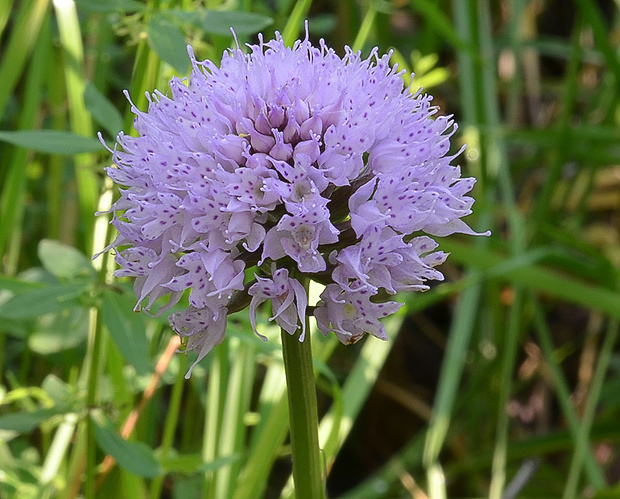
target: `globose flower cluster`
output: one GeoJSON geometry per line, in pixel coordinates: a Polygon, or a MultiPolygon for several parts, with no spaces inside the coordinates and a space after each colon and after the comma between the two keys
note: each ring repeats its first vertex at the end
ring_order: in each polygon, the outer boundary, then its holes
{"type": "Polygon", "coordinates": [[[300,340],[305,339],[305,315],[313,312],[321,333],[334,332],[343,343],[353,343],[367,333],[386,340],[386,333],[380,319],[396,312],[402,304],[386,298],[398,292],[427,290],[426,280],[444,278],[435,268],[447,258],[431,237],[456,233],[477,234],[460,219],[471,213],[473,178],[463,178],[449,153],[450,137],[457,128],[451,117],[437,116],[429,95],[411,94],[404,86],[402,75],[389,66],[389,54],[380,57],[375,49],[366,60],[348,48],[341,58],[322,41],[317,48],[307,38],[287,48],[279,34],[275,39],[250,46],[247,56],[239,47],[224,54],[220,67],[210,61],[198,62],[189,48],[193,68],[189,80],[171,79],[169,97],[158,92],[149,98],[148,113],[132,105],[138,137],[119,134],[113,156],[115,166],[107,169],[109,177],[124,187],[111,209],[118,236],[108,249],[116,248],[117,276],[134,276],[138,305],[149,309],[159,297],[170,295],[165,308],[172,306],[189,290],[189,309],[170,315],[169,322],[191,350],[198,350],[198,362],[224,338],[227,314],[249,306],[250,320],[256,333],[257,306],[270,301],[275,322],[290,334],[300,331],[300,340]],[[306,283],[309,278],[326,285],[317,304],[309,308],[306,283]],[[255,266],[256,272],[247,277],[247,270],[255,266]]]}

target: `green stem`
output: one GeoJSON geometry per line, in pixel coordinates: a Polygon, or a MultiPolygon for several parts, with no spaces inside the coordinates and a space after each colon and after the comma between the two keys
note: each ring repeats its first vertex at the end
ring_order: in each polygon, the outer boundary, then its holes
{"type": "MultiPolygon", "coordinates": [[[[98,319],[98,309],[90,308],[89,335],[89,351],[87,355],[86,365],[88,370],[87,375],[87,392],[86,397],[87,407],[89,411],[95,408],[97,401],[97,397],[98,381],[100,377],[100,363],[102,343],[102,336],[101,323],[98,319]]],[[[90,413],[86,418],[86,464],[84,488],[84,495],[87,499],[91,499],[95,498],[95,472],[97,463],[95,451],[96,447],[94,431],[94,423],[90,413]]]]}
{"type": "Polygon", "coordinates": [[[291,46],[298,37],[303,21],[306,17],[312,3],[312,0],[302,0],[297,2],[292,10],[285,27],[282,31],[282,35],[284,43],[287,47],[291,46]]]}
{"type": "MultiPolygon", "coordinates": [[[[571,399],[571,391],[561,367],[560,361],[555,352],[550,332],[542,306],[537,301],[532,299],[534,310],[534,324],[546,364],[552,379],[553,386],[564,417],[567,422],[572,441],[577,442],[582,427],[571,399]]],[[[584,463],[587,480],[597,489],[605,486],[605,478],[595,458],[591,449],[584,455],[584,463]]]]}
{"type": "Polygon", "coordinates": [[[504,342],[505,346],[502,357],[502,364],[498,410],[498,418],[496,426],[495,448],[493,454],[491,479],[488,496],[492,499],[500,499],[504,493],[506,477],[506,468],[508,452],[509,429],[510,425],[509,415],[506,409],[510,397],[513,392],[513,375],[518,352],[520,333],[522,325],[524,290],[518,285],[510,313],[509,320],[504,342]]]}
{"type": "MultiPolygon", "coordinates": [[[[292,452],[293,475],[296,493],[296,499],[316,499],[325,497],[321,474],[318,437],[318,420],[315,379],[313,369],[310,336],[309,331],[304,341],[300,343],[298,335],[290,335],[282,329],[283,354],[287,385],[290,427],[290,436],[292,452]]],[[[309,330],[308,321],[306,317],[306,329],[309,330]]]]}
{"type": "MultiPolygon", "coordinates": [[[[212,462],[220,457],[219,450],[225,403],[228,380],[229,360],[228,341],[224,341],[217,350],[209,370],[209,377],[207,393],[207,402],[204,427],[202,456],[205,463],[212,462]]],[[[217,471],[209,470],[204,475],[203,499],[215,498],[218,475],[217,471]]]]}
{"type": "MultiPolygon", "coordinates": [[[[186,369],[187,357],[183,355],[179,360],[179,370],[172,391],[168,412],[165,423],[160,450],[160,456],[162,460],[168,457],[173,446],[175,434],[178,424],[183,392],[186,382],[184,376],[186,369]]],[[[150,497],[156,498],[161,496],[164,480],[164,476],[160,476],[153,479],[150,488],[150,497]]]]}
{"type": "Polygon", "coordinates": [[[366,42],[370,34],[376,15],[377,11],[376,7],[375,2],[371,2],[365,14],[364,18],[360,27],[357,35],[351,47],[354,52],[361,50],[366,42]]]}
{"type": "MultiPolygon", "coordinates": [[[[590,448],[590,434],[605,379],[611,360],[614,355],[614,348],[620,332],[620,321],[616,319],[610,319],[607,332],[602,344],[588,395],[586,401],[575,444],[571,464],[564,491],[563,499],[567,499],[578,496],[579,484],[583,465],[590,448]]],[[[595,490],[604,488],[606,485],[604,475],[599,483],[592,483],[595,490]]]]}

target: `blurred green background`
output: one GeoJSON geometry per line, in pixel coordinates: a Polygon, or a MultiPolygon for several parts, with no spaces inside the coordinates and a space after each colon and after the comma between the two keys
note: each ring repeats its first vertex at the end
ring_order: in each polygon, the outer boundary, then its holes
{"type": "Polygon", "coordinates": [[[103,174],[111,159],[95,136],[99,130],[109,145],[120,130],[131,131],[132,116],[122,90],[128,89],[137,107],[146,110],[145,91],[167,90],[167,80],[190,69],[185,45],[191,43],[198,58],[219,61],[224,50],[234,44],[229,27],[234,26],[240,45],[280,31],[289,43],[304,34],[303,21],[308,18],[311,41],[322,37],[342,55],[344,44],[366,53],[394,51],[391,61],[415,76],[411,91],[421,87],[433,94],[442,114],[453,114],[460,125],[452,146],[469,145],[459,160],[465,176],[477,176],[475,212],[467,221],[478,230],[493,229],[491,238],[449,237],[439,242],[452,255],[442,269],[447,279],[426,293],[401,296],[407,306],[387,322],[389,342],[368,338],[345,348],[333,337],[313,336],[321,421],[320,433],[328,496],[347,498],[620,498],[620,347],[617,340],[620,315],[620,3],[616,0],[345,0],[341,1],[241,0],[0,0],[0,498],[267,498],[292,497],[283,368],[278,333],[262,318],[270,343],[255,338],[244,312],[231,316],[226,341],[209,355],[187,382],[183,377],[192,358],[174,353],[178,343],[166,320],[132,312],[135,302],[130,282],[112,280],[113,260],[106,255],[90,261],[113,237],[105,219],[92,214],[108,208],[116,191],[103,174]]]}

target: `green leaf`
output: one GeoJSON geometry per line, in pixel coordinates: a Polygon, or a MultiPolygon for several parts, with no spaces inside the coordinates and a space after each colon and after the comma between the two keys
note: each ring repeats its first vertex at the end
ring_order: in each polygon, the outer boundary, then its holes
{"type": "Polygon", "coordinates": [[[416,75],[421,75],[425,74],[429,72],[435,67],[439,60],[438,54],[434,53],[423,55],[418,51],[414,50],[411,57],[412,61],[412,66],[416,75]]]}
{"type": "Polygon", "coordinates": [[[615,483],[617,484],[597,490],[594,494],[593,499],[617,499],[620,495],[620,483],[615,483]]]}
{"type": "Polygon", "coordinates": [[[135,0],[76,0],[78,7],[83,8],[92,12],[99,12],[104,13],[115,12],[120,13],[139,12],[146,9],[146,4],[135,0]]]}
{"type": "Polygon", "coordinates": [[[57,376],[53,374],[48,374],[41,383],[41,387],[49,396],[57,406],[67,406],[67,402],[79,396],[77,391],[67,383],[57,376]]]}
{"type": "MultiPolygon", "coordinates": [[[[424,74],[419,78],[414,78],[414,83],[416,83],[417,87],[426,90],[441,84],[448,80],[450,75],[447,69],[443,68],[437,68],[424,74]]],[[[418,90],[412,88],[413,93],[418,90]]]]}
{"type": "Polygon", "coordinates": [[[185,454],[173,456],[169,456],[161,459],[161,464],[166,472],[179,472],[187,474],[195,474],[199,467],[203,465],[204,460],[202,454],[197,453],[195,454],[185,454]]]}
{"type": "Polygon", "coordinates": [[[257,13],[228,11],[202,10],[189,12],[178,9],[167,10],[167,14],[173,16],[181,21],[189,23],[209,34],[231,36],[231,27],[238,36],[252,35],[269,26],[273,23],[273,19],[267,16],[257,13]]]}
{"type": "Polygon", "coordinates": [[[440,67],[435,67],[439,59],[437,54],[430,54],[423,56],[418,52],[414,51],[411,57],[413,71],[415,75],[414,82],[414,86],[411,90],[414,94],[420,88],[426,90],[442,83],[448,80],[450,76],[449,72],[446,68],[440,67]]]}
{"type": "Polygon", "coordinates": [[[103,451],[111,456],[115,459],[119,466],[136,475],[149,478],[160,476],[163,472],[151,448],[144,444],[139,442],[131,442],[124,439],[120,436],[102,416],[98,417],[92,416],[95,429],[95,435],[97,442],[103,451]]]}
{"type": "Polygon", "coordinates": [[[149,343],[145,331],[143,317],[133,311],[130,303],[117,293],[108,290],[103,293],[101,312],[102,318],[111,335],[113,340],[122,356],[133,366],[140,375],[151,371],[151,363],[149,355],[149,343]]]}
{"type": "Polygon", "coordinates": [[[588,308],[598,310],[616,318],[620,318],[620,292],[595,285],[588,281],[559,271],[543,264],[537,264],[535,257],[528,262],[529,257],[545,255],[548,251],[542,248],[511,258],[490,250],[476,247],[455,237],[443,238],[440,242],[440,248],[451,254],[450,259],[477,268],[486,273],[486,277],[498,277],[513,283],[520,285],[537,292],[541,292],[553,297],[588,308]]]}
{"type": "Polygon", "coordinates": [[[84,153],[100,151],[103,147],[98,139],[81,136],[70,132],[55,130],[22,130],[20,131],[0,131],[0,140],[35,151],[51,154],[72,155],[84,153]]]}
{"type": "Polygon", "coordinates": [[[43,240],[39,243],[38,250],[38,255],[45,269],[60,279],[74,279],[78,277],[88,277],[92,278],[96,277],[96,273],[89,258],[75,248],[54,240],[43,240]]]}
{"type": "Polygon", "coordinates": [[[121,114],[115,106],[97,89],[95,85],[88,83],[85,88],[84,97],[85,106],[95,121],[101,125],[111,136],[115,136],[122,130],[123,124],[123,119],[121,114]]]}
{"type": "Polygon", "coordinates": [[[45,284],[41,282],[33,282],[18,278],[4,275],[0,275],[0,290],[5,290],[9,291],[13,293],[22,293],[31,291],[37,289],[44,288],[45,284]]]}
{"type": "Polygon", "coordinates": [[[15,431],[21,433],[26,433],[31,431],[48,419],[63,412],[57,408],[42,408],[27,412],[11,413],[0,416],[0,429],[4,430],[15,431]]]}
{"type": "Polygon", "coordinates": [[[60,313],[46,314],[38,318],[35,328],[28,337],[28,347],[34,352],[44,355],[60,352],[77,346],[86,341],[88,334],[88,330],[89,314],[86,308],[79,306],[74,306],[68,310],[64,310],[60,313]]]}
{"type": "Polygon", "coordinates": [[[44,288],[35,289],[26,293],[14,296],[5,302],[0,307],[0,317],[7,319],[32,319],[45,314],[54,313],[60,313],[73,307],[79,304],[79,298],[81,294],[85,292],[89,284],[83,283],[73,283],[69,284],[63,284],[51,285],[44,288]]]}
{"type": "Polygon", "coordinates": [[[420,14],[439,35],[455,47],[461,50],[466,50],[471,49],[455,30],[454,26],[449,17],[439,4],[430,0],[410,0],[410,5],[413,10],[420,14]]]}
{"type": "Polygon", "coordinates": [[[239,460],[241,457],[240,453],[236,453],[221,457],[205,463],[199,467],[197,471],[202,473],[210,471],[215,471],[224,466],[227,466],[239,460]]]}
{"type": "Polygon", "coordinates": [[[185,74],[189,66],[189,58],[187,52],[187,44],[183,32],[166,17],[163,14],[157,13],[151,17],[147,27],[147,32],[149,40],[153,49],[162,60],[169,64],[180,73],[185,74]]]}
{"type": "Polygon", "coordinates": [[[228,456],[221,457],[205,463],[202,454],[187,454],[170,457],[162,460],[162,467],[168,472],[182,472],[187,474],[192,473],[204,473],[208,471],[216,471],[220,468],[232,464],[241,458],[239,452],[228,456]]]}

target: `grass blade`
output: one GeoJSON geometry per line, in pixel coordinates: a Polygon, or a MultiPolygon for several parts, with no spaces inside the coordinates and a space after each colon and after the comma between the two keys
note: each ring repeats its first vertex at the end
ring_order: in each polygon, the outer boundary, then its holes
{"type": "Polygon", "coordinates": [[[33,0],[29,3],[26,1],[22,2],[16,18],[16,24],[12,29],[10,37],[0,65],[0,80],[2,84],[0,88],[0,116],[4,114],[5,107],[16,85],[37,40],[46,13],[49,5],[49,0],[33,0]]]}
{"type": "MultiPolygon", "coordinates": [[[[84,54],[80,26],[74,0],[56,0],[54,4],[60,36],[61,45],[65,54],[64,69],[69,105],[70,125],[72,131],[76,134],[92,138],[93,134],[91,118],[85,106],[84,93],[86,86],[84,79],[84,54]]],[[[75,159],[75,174],[78,186],[78,193],[81,223],[85,234],[91,234],[94,224],[94,214],[96,210],[99,196],[99,186],[94,169],[93,156],[86,154],[76,154],[75,159]]],[[[84,244],[88,253],[92,253],[91,241],[85,240],[84,244]]]]}

